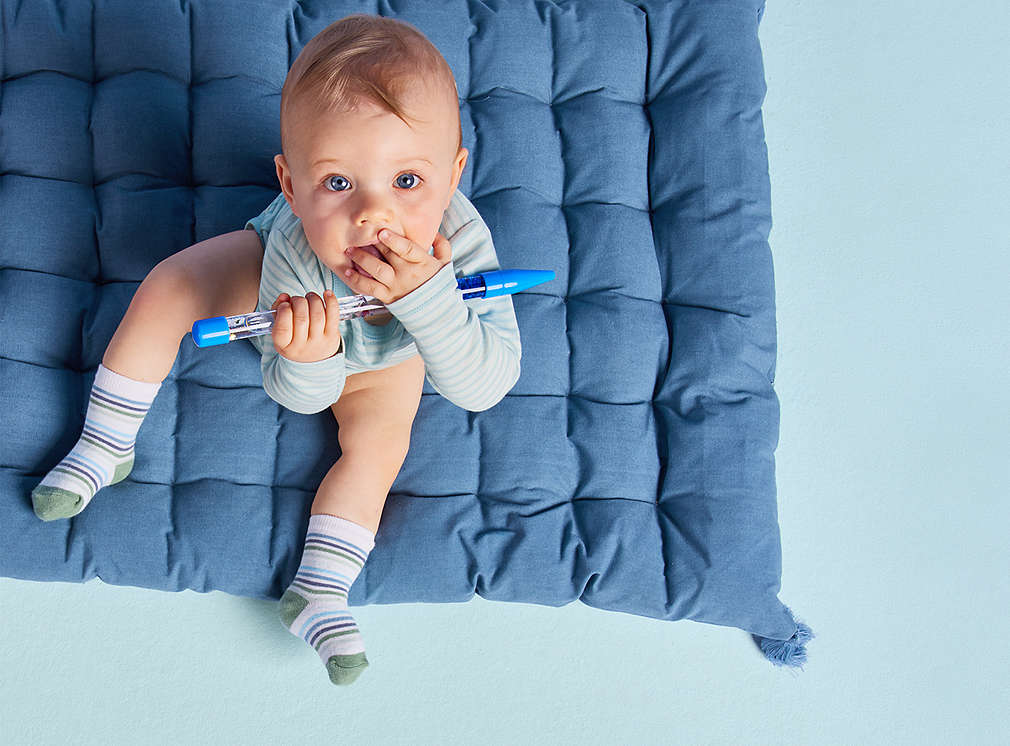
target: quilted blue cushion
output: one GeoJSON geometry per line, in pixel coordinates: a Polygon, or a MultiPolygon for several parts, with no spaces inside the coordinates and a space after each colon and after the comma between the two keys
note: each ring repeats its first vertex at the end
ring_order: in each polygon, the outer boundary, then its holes
{"type": "MultiPolygon", "coordinates": [[[[392,3],[396,16],[419,27],[444,54],[458,82],[465,145],[473,155],[459,185],[490,225],[502,267],[554,269],[558,279],[513,298],[523,341],[522,377],[500,404],[479,414],[456,407],[425,385],[408,456],[388,498],[375,549],[351,593],[350,603],[459,602],[472,597],[553,605],[579,600],[596,607],[669,620],[684,618],[740,628],[771,640],[788,640],[800,628],[779,598],[780,554],[774,469],[780,411],[774,388],[776,337],[768,174],[761,111],[765,88],[757,31],[762,8],[758,0],[729,2],[460,0],[392,3]]],[[[278,406],[262,391],[258,355],[248,341],[199,351],[188,337],[139,434],[134,471],[125,482],[105,489],[76,519],[44,523],[33,514],[29,492],[77,441],[96,368],[138,284],[157,262],[195,242],[241,227],[277,194],[272,156],[279,151],[279,98],[286,71],[306,41],[332,21],[373,4],[343,0],[237,0],[58,2],[3,3],[3,83],[0,89],[0,408],[0,575],[36,580],[86,581],[277,598],[296,573],[314,491],[339,452],[332,415],[297,415],[278,406]]]]}

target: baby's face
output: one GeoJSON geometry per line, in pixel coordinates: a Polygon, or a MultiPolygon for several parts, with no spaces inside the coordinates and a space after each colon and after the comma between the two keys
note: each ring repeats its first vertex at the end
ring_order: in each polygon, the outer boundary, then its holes
{"type": "Polygon", "coordinates": [[[387,227],[428,250],[431,246],[469,155],[465,147],[455,152],[457,120],[446,115],[446,105],[428,105],[417,115],[425,121],[410,127],[394,114],[370,103],[364,103],[355,111],[328,115],[308,121],[308,117],[295,118],[293,153],[275,156],[279,181],[293,212],[301,219],[306,238],[319,259],[339,276],[352,264],[345,248],[378,243],[377,232],[387,227]]]}

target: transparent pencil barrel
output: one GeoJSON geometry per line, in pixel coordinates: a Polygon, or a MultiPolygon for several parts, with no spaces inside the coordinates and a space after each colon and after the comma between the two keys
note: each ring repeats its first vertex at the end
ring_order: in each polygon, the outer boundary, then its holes
{"type": "Polygon", "coordinates": [[[264,311],[226,317],[228,328],[228,341],[238,340],[269,333],[274,322],[275,311],[264,311]]]}

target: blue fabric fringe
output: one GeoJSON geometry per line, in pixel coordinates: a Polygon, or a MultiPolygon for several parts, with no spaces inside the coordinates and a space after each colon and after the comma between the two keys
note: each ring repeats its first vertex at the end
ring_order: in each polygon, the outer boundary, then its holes
{"type": "Polygon", "coordinates": [[[752,637],[766,658],[777,666],[801,667],[807,660],[806,643],[815,637],[811,628],[802,622],[796,621],[797,628],[793,635],[787,640],[776,640],[754,635],[752,637]]]}

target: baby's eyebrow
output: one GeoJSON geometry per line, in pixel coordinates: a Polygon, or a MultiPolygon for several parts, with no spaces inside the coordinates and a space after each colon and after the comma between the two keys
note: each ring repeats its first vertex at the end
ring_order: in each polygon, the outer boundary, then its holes
{"type": "MultiPolygon", "coordinates": [[[[397,161],[398,164],[402,164],[417,161],[421,161],[433,166],[435,165],[429,160],[421,157],[412,157],[397,161]]],[[[324,163],[334,163],[339,165],[343,162],[337,159],[322,159],[315,162],[312,167],[314,168],[324,163]]]]}

